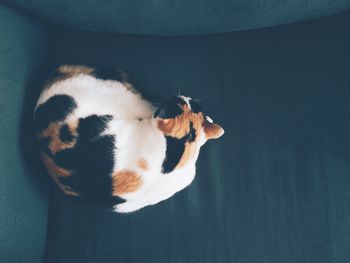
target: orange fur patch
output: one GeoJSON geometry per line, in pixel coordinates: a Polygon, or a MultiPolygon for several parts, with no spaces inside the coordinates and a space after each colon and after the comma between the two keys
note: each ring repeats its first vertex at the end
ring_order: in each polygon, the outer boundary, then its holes
{"type": "Polygon", "coordinates": [[[138,94],[139,93],[129,81],[129,77],[128,74],[121,70],[115,70],[119,72],[122,79],[121,81],[125,88],[131,92],[135,94],[138,94]]]}
{"type": "Polygon", "coordinates": [[[133,85],[131,83],[127,82],[123,82],[125,88],[134,94],[139,94],[139,91],[135,89],[133,85]]]}
{"type": "Polygon", "coordinates": [[[70,176],[71,172],[71,171],[65,169],[60,167],[49,157],[45,154],[41,154],[42,159],[50,174],[56,176],[64,176],[62,177],[70,176]]]}
{"type": "MultiPolygon", "coordinates": [[[[63,65],[58,68],[58,71],[62,73],[65,77],[63,79],[69,78],[75,75],[82,74],[84,74],[94,76],[94,68],[89,67],[85,66],[75,65],[76,66],[68,65],[63,65]]],[[[128,74],[120,70],[115,69],[116,73],[117,71],[119,72],[122,79],[121,83],[122,82],[125,88],[135,94],[139,93],[138,92],[132,85],[132,84],[128,82],[129,78],[128,74]]]]}
{"type": "MultiPolygon", "coordinates": [[[[197,139],[199,135],[198,133],[202,131],[202,126],[204,121],[204,117],[202,113],[195,113],[191,112],[187,105],[184,105],[182,114],[174,118],[164,119],[158,119],[158,128],[167,136],[174,137],[180,139],[187,135],[190,131],[190,123],[192,122],[193,127],[196,132],[197,139]]],[[[194,158],[196,154],[197,144],[196,140],[192,142],[186,142],[184,152],[177,166],[178,167],[183,167],[186,163],[194,158]]]]}
{"type": "Polygon", "coordinates": [[[224,131],[223,131],[222,127],[216,124],[205,121],[203,124],[203,128],[205,133],[206,139],[214,139],[218,138],[222,135],[224,131]]]}
{"type": "MultiPolygon", "coordinates": [[[[47,81],[44,86],[44,90],[45,89],[49,87],[56,82],[71,78],[79,74],[83,74],[88,75],[94,77],[94,71],[95,69],[91,67],[78,65],[63,65],[59,67],[58,66],[57,71],[62,74],[52,79],[47,80],[47,81]]],[[[135,94],[139,94],[139,93],[128,80],[129,80],[128,74],[120,70],[115,69],[117,70],[120,74],[122,78],[122,83],[126,89],[135,94]]]]}
{"type": "Polygon", "coordinates": [[[196,131],[197,132],[201,130],[202,125],[204,118],[202,113],[193,113],[188,110],[185,105],[184,110],[184,111],[181,115],[174,117],[176,118],[163,119],[159,119],[158,122],[158,127],[165,135],[170,136],[177,138],[181,138],[188,134],[190,131],[190,122],[192,122],[193,126],[193,127],[196,131]]]}
{"type": "Polygon", "coordinates": [[[158,120],[158,127],[164,134],[169,135],[172,131],[175,125],[175,119],[162,119],[158,120]]]}
{"type": "Polygon", "coordinates": [[[128,193],[134,192],[138,189],[139,189],[142,184],[142,180],[140,176],[136,173],[132,171],[128,170],[121,170],[113,175],[113,195],[120,195],[128,193]]]}
{"type": "Polygon", "coordinates": [[[94,69],[90,67],[78,65],[61,65],[57,70],[61,73],[66,75],[71,76],[79,74],[83,74],[90,75],[93,71],[94,69]]]}
{"type": "MultiPolygon", "coordinates": [[[[68,143],[62,142],[59,136],[61,125],[57,123],[51,123],[48,128],[43,131],[37,135],[40,138],[44,138],[51,137],[51,140],[49,146],[48,146],[52,154],[54,154],[58,152],[67,148],[73,147],[75,143],[75,139],[74,141],[68,143]]],[[[75,136],[77,136],[76,127],[77,129],[77,123],[70,123],[72,124],[68,124],[69,129],[71,133],[75,136]]]]}
{"type": "Polygon", "coordinates": [[[63,65],[57,68],[57,72],[62,73],[52,79],[48,79],[45,84],[43,88],[43,89],[47,89],[48,88],[53,84],[58,81],[62,81],[63,80],[68,79],[76,75],[81,74],[91,75],[94,69],[90,67],[77,65],[63,65]]]}
{"type": "Polygon", "coordinates": [[[141,158],[138,162],[138,166],[143,170],[148,170],[149,166],[148,168],[148,164],[147,161],[143,158],[141,158]]]}
{"type": "Polygon", "coordinates": [[[60,176],[66,177],[71,175],[71,171],[70,171],[58,166],[52,159],[45,154],[43,154],[42,152],[41,157],[50,175],[54,181],[63,192],[68,195],[79,195],[79,194],[75,192],[69,187],[64,185],[59,182],[58,177],[62,177],[60,176]]]}

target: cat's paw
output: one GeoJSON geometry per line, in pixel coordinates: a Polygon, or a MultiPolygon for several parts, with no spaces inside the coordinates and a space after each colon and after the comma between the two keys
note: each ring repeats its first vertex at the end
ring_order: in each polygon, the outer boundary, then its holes
{"type": "Polygon", "coordinates": [[[119,204],[114,207],[113,210],[114,211],[118,213],[128,213],[133,212],[137,210],[138,210],[144,206],[137,203],[129,202],[125,202],[120,204],[119,204]]]}

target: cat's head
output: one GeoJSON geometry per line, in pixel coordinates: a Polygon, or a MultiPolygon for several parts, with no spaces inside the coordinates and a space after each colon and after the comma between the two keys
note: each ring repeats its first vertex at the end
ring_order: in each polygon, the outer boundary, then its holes
{"type": "Polygon", "coordinates": [[[161,104],[154,114],[154,116],[158,129],[162,131],[166,137],[176,139],[184,144],[184,150],[182,158],[179,163],[183,163],[186,161],[197,157],[200,148],[208,139],[216,139],[220,137],[224,134],[224,129],[219,125],[214,123],[212,119],[205,114],[203,112],[199,104],[190,98],[183,96],[179,96],[167,100],[161,104]]]}

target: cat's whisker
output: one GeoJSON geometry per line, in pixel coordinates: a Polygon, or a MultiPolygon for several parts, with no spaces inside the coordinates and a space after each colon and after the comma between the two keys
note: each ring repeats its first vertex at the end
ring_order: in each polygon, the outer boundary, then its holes
{"type": "Polygon", "coordinates": [[[181,88],[179,87],[175,84],[174,85],[176,89],[177,92],[178,93],[174,95],[177,97],[181,95],[181,88]]]}
{"type": "MultiPolygon", "coordinates": [[[[177,96],[180,96],[181,94],[181,88],[179,87],[177,87],[177,96]]],[[[176,85],[175,84],[175,86],[176,86],[176,85]]]]}

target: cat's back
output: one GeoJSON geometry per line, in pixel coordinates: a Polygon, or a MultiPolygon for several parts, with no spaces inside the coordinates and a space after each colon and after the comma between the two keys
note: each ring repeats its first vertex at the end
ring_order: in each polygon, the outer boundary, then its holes
{"type": "Polygon", "coordinates": [[[74,104],[75,108],[73,114],[69,114],[71,118],[80,118],[95,114],[106,115],[112,115],[116,117],[126,118],[145,117],[150,116],[153,110],[151,104],[142,99],[141,95],[129,82],[127,75],[123,72],[118,70],[107,68],[94,68],[82,66],[65,66],[58,67],[47,82],[38,100],[36,110],[43,104],[53,104],[52,107],[63,108],[74,104]]]}

